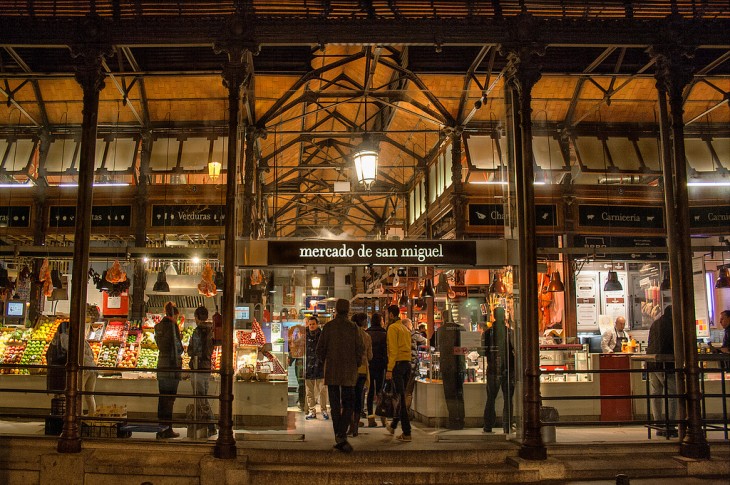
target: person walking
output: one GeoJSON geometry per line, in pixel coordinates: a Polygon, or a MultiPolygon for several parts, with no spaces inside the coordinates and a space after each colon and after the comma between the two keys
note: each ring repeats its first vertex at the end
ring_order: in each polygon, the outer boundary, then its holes
{"type": "Polygon", "coordinates": [[[175,432],[172,427],[173,409],[180,379],[180,371],[182,367],[182,358],[183,348],[180,333],[175,316],[178,310],[173,302],[167,302],[164,308],[166,314],[155,327],[155,338],[159,351],[157,369],[158,388],[161,395],[158,400],[158,417],[162,430],[156,434],[157,439],[175,438],[179,437],[179,433],[175,432]]]}
{"type": "Polygon", "coordinates": [[[490,328],[483,332],[481,344],[481,355],[487,356],[487,397],[484,410],[483,432],[491,433],[496,422],[495,401],[501,389],[503,400],[502,423],[503,430],[506,435],[511,431],[512,411],[512,401],[515,384],[515,360],[511,329],[505,325],[505,308],[497,307],[494,311],[494,322],[490,328]]]}
{"type": "Polygon", "coordinates": [[[405,390],[406,398],[406,407],[409,412],[412,402],[412,398],[415,387],[415,383],[418,372],[418,365],[419,360],[418,355],[418,351],[419,347],[428,345],[428,339],[415,329],[411,319],[405,318],[401,320],[411,334],[411,369],[410,376],[406,384],[405,390]]]}
{"type": "Polygon", "coordinates": [[[669,397],[665,406],[664,394],[673,395],[677,392],[674,358],[674,345],[672,315],[672,308],[670,304],[664,311],[661,317],[654,321],[650,328],[646,353],[657,355],[657,362],[647,362],[647,369],[649,373],[650,395],[659,397],[652,397],[650,402],[653,419],[658,424],[663,421],[666,425],[666,429],[657,430],[657,436],[677,437],[678,433],[675,425],[667,423],[676,419],[677,407],[677,398],[669,397]]]}
{"type": "Polygon", "coordinates": [[[377,427],[374,412],[373,404],[375,396],[383,387],[385,374],[387,365],[387,333],[385,329],[382,325],[382,316],[378,313],[374,313],[371,318],[370,326],[366,332],[371,338],[373,356],[369,363],[370,382],[367,397],[367,411],[368,427],[377,427]]]}
{"type": "MultiPolygon", "coordinates": [[[[209,312],[205,306],[199,306],[194,313],[196,327],[190,339],[188,350],[191,370],[205,370],[205,372],[191,374],[191,380],[194,396],[207,396],[208,394],[213,349],[214,331],[212,322],[208,322],[209,312]]],[[[195,413],[196,419],[205,419],[212,422],[208,425],[208,438],[216,434],[216,426],[213,422],[215,418],[207,397],[195,398],[195,413]]]]}
{"type": "Polygon", "coordinates": [[[462,326],[452,321],[448,321],[437,331],[437,347],[440,353],[440,368],[442,376],[444,395],[448,411],[448,421],[447,428],[456,430],[463,429],[465,424],[465,415],[463,386],[465,371],[465,359],[463,355],[456,355],[455,348],[461,347],[461,332],[464,330],[462,326]]]}
{"type": "Polygon", "coordinates": [[[324,363],[324,379],[328,389],[333,428],[336,442],[334,448],[343,452],[348,453],[354,450],[347,440],[347,431],[355,405],[355,387],[358,377],[358,368],[361,364],[364,347],[360,332],[355,324],[348,319],[350,304],[348,300],[338,299],[335,304],[335,318],[324,326],[316,350],[317,357],[324,363]]]}
{"type": "Polygon", "coordinates": [[[316,405],[319,400],[320,409],[323,419],[328,420],[329,416],[327,409],[327,389],[324,383],[324,369],[323,362],[317,357],[316,352],[317,347],[322,331],[319,327],[319,319],[314,315],[307,317],[306,343],[305,360],[305,381],[307,406],[309,411],[305,418],[308,420],[317,418],[316,405]]]}
{"type": "Polygon", "coordinates": [[[388,310],[387,348],[388,358],[386,380],[391,380],[395,391],[400,397],[398,415],[385,427],[392,436],[400,422],[403,433],[396,438],[400,441],[411,442],[411,426],[406,401],[406,385],[410,377],[411,369],[411,333],[399,318],[400,308],[396,305],[389,305],[388,310]]]}
{"type": "Polygon", "coordinates": [[[365,330],[367,326],[367,314],[363,313],[357,313],[352,316],[353,322],[357,325],[364,345],[364,350],[360,366],[358,368],[358,377],[355,389],[355,408],[348,434],[354,437],[359,435],[360,418],[363,408],[365,388],[369,383],[369,361],[373,356],[371,339],[365,330]]]}

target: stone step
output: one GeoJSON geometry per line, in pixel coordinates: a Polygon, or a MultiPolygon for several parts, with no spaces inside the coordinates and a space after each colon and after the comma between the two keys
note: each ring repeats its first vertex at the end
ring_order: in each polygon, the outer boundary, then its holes
{"type": "Polygon", "coordinates": [[[397,449],[384,446],[379,450],[361,450],[356,448],[353,454],[334,453],[330,450],[272,449],[240,449],[238,454],[247,456],[249,463],[261,465],[272,464],[307,465],[312,467],[336,465],[340,464],[347,465],[354,463],[369,465],[383,465],[396,464],[406,467],[417,466],[427,463],[433,466],[444,466],[456,463],[466,465],[503,465],[509,456],[516,456],[519,448],[513,444],[503,443],[499,445],[483,445],[478,449],[466,450],[462,449],[444,450],[404,450],[403,447],[408,445],[397,445],[397,449]]]}
{"type": "Polygon", "coordinates": [[[626,474],[631,478],[683,477],[687,475],[687,467],[671,455],[665,455],[657,453],[646,453],[642,452],[634,455],[625,455],[619,458],[610,456],[582,455],[564,462],[564,479],[577,479],[600,478],[609,479],[620,473],[626,474]]]}
{"type": "Polygon", "coordinates": [[[316,466],[270,465],[249,465],[248,470],[251,483],[264,483],[268,485],[290,485],[294,483],[302,483],[305,476],[307,485],[330,485],[335,483],[339,485],[361,484],[424,485],[442,484],[525,483],[538,481],[540,473],[536,470],[519,470],[508,465],[466,466],[456,463],[449,466],[406,466],[388,465],[374,466],[364,465],[359,462],[354,462],[348,466],[342,465],[316,466]]]}

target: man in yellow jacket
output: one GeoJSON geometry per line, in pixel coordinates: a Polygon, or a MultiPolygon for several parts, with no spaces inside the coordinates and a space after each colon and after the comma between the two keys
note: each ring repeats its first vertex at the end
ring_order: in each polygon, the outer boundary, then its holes
{"type": "Polygon", "coordinates": [[[395,392],[400,396],[399,417],[395,417],[391,423],[385,427],[393,435],[400,421],[403,433],[396,438],[400,441],[411,442],[411,427],[407,407],[405,403],[405,387],[410,377],[411,367],[411,333],[399,318],[400,310],[397,305],[390,305],[388,309],[387,348],[388,358],[386,380],[392,380],[395,392]]]}

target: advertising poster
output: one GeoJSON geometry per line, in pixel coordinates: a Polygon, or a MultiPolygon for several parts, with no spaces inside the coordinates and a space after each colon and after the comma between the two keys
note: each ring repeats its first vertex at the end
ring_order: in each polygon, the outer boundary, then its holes
{"type": "Polygon", "coordinates": [[[597,304],[598,298],[598,286],[597,288],[598,273],[594,271],[582,271],[576,275],[577,327],[579,332],[598,330],[598,308],[597,304]]]}

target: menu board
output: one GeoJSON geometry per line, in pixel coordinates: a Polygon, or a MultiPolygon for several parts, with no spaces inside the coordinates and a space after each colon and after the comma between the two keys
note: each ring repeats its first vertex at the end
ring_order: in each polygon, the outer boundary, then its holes
{"type": "Polygon", "coordinates": [[[576,301],[577,325],[578,331],[592,331],[598,329],[598,305],[597,307],[598,289],[597,285],[598,277],[598,273],[594,271],[582,271],[576,275],[575,281],[576,287],[576,301]]]}

